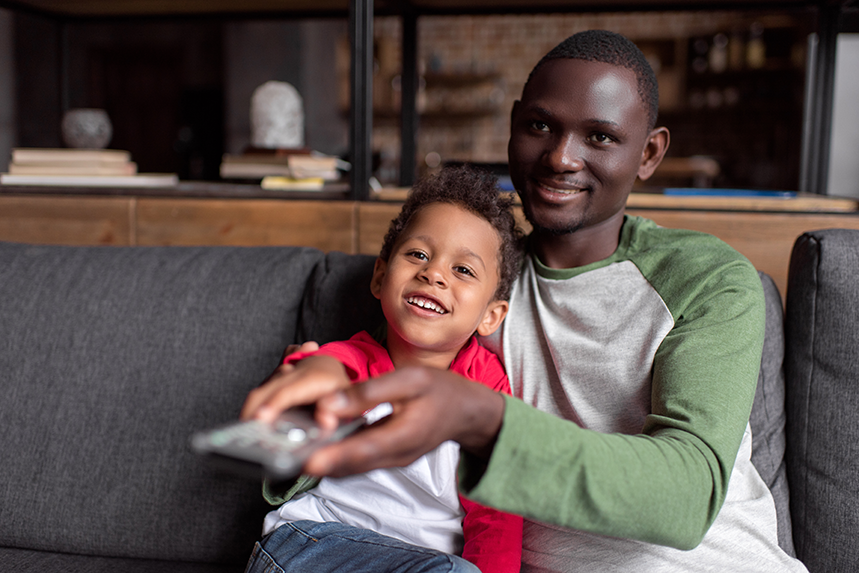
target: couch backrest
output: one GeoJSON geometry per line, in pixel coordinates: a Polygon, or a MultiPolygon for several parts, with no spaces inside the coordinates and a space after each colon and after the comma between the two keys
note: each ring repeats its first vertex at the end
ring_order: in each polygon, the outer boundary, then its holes
{"type": "Polygon", "coordinates": [[[0,242],[0,434],[4,435],[0,468],[0,546],[129,557],[244,563],[259,533],[265,510],[258,481],[230,477],[209,467],[189,450],[189,438],[194,431],[235,419],[247,393],[275,368],[285,346],[297,339],[297,326],[307,281],[324,256],[320,251],[302,248],[156,248],[28,246],[0,242]]]}
{"type": "Polygon", "coordinates": [[[752,462],[772,493],[777,512],[779,545],[790,555],[794,555],[794,551],[789,503],[790,494],[787,479],[785,459],[786,442],[785,425],[786,421],[785,400],[783,306],[780,294],[772,278],[764,273],[759,272],[766,300],[766,327],[761,366],[750,421],[753,437],[752,462]]]}
{"type": "Polygon", "coordinates": [[[366,330],[372,333],[385,322],[379,301],[370,293],[370,282],[373,272],[375,256],[363,255],[350,255],[337,252],[332,252],[327,254],[321,264],[315,268],[302,309],[299,325],[298,338],[302,341],[312,340],[321,343],[347,339],[361,330],[366,330]]]}
{"type": "Polygon", "coordinates": [[[788,451],[787,460],[793,532],[797,555],[812,572],[859,571],[859,406],[859,231],[834,229],[806,233],[796,241],[791,258],[786,301],[786,391],[788,451]]]}

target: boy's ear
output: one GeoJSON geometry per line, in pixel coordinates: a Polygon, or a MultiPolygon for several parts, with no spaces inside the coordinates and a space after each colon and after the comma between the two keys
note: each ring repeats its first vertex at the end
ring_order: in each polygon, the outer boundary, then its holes
{"type": "Polygon", "coordinates": [[[670,141],[670,134],[666,127],[659,127],[650,132],[647,143],[642,154],[642,157],[638,172],[638,177],[643,181],[649,178],[653,173],[661,162],[668,148],[670,141]]]}
{"type": "Polygon", "coordinates": [[[490,303],[487,308],[482,319],[477,328],[477,333],[482,336],[488,336],[495,332],[501,324],[509,310],[509,305],[508,301],[496,300],[490,303]]]}
{"type": "Polygon", "coordinates": [[[373,274],[370,285],[371,292],[375,298],[380,299],[381,297],[381,285],[386,272],[387,264],[383,259],[377,258],[375,262],[373,274]]]}

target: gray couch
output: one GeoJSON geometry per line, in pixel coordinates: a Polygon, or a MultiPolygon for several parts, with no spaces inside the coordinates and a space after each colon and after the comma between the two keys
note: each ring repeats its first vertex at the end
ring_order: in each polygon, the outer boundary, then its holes
{"type": "MultiPolygon", "coordinates": [[[[0,242],[0,433],[3,437],[0,470],[0,571],[151,572],[241,571],[267,512],[257,483],[216,471],[192,454],[187,443],[192,432],[236,417],[245,395],[276,366],[285,346],[298,340],[333,340],[379,324],[381,316],[368,288],[373,258],[299,248],[164,247],[152,248],[34,246],[0,242]]],[[[859,254],[859,231],[826,231],[806,235],[798,241],[793,258],[784,329],[781,301],[769,277],[762,277],[769,297],[767,343],[752,421],[756,439],[755,461],[782,506],[780,529],[783,546],[795,549],[812,571],[859,571],[859,457],[856,444],[859,394],[850,388],[859,380],[859,254]]]]}

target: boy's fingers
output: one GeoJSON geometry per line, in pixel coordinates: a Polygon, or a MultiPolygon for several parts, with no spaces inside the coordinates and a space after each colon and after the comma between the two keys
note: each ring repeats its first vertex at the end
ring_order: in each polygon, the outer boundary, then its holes
{"type": "MultiPolygon", "coordinates": [[[[338,376],[338,372],[300,369],[289,363],[280,366],[264,384],[250,393],[242,410],[242,419],[254,418],[267,422],[273,422],[280,413],[291,407],[312,403],[328,393],[334,392],[349,385],[349,380],[344,376],[338,376]]],[[[338,361],[337,367],[342,368],[338,361]]]]}
{"type": "Polygon", "coordinates": [[[316,352],[319,348],[319,344],[313,341],[309,341],[298,345],[300,344],[292,344],[288,345],[284,351],[282,356],[282,360],[288,356],[295,353],[300,352],[304,353],[309,352],[316,352]]]}
{"type": "Polygon", "coordinates": [[[270,397],[274,393],[280,388],[284,386],[290,375],[295,368],[293,364],[282,364],[274,371],[264,383],[253,390],[249,393],[242,408],[240,415],[240,419],[248,419],[253,417],[259,409],[270,397]]]}

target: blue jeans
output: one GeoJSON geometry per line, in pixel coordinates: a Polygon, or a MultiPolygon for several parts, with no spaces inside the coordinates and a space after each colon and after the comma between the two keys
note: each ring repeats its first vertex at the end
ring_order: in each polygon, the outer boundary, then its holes
{"type": "Polygon", "coordinates": [[[480,573],[477,567],[460,557],[414,545],[368,530],[333,522],[320,523],[311,521],[298,521],[284,524],[257,543],[249,560],[245,573],[384,573],[480,573]]]}

